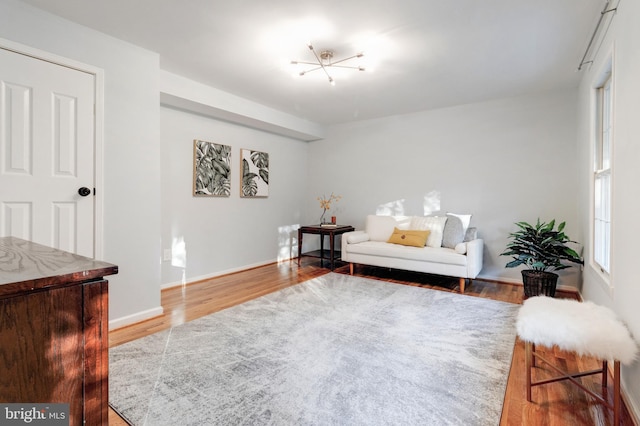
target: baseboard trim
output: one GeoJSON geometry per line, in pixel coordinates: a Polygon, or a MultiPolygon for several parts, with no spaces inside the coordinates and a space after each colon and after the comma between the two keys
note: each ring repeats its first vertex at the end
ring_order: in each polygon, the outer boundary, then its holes
{"type": "Polygon", "coordinates": [[[158,307],[143,311],[130,315],[122,317],[109,321],[109,331],[110,331],[130,325],[153,318],[162,315],[164,311],[163,310],[162,306],[158,306],[158,307]]]}
{"type": "Polygon", "coordinates": [[[167,283],[161,285],[161,290],[163,290],[175,287],[187,285],[206,280],[222,276],[244,271],[276,263],[276,260],[270,260],[268,261],[260,262],[253,264],[249,265],[245,265],[238,267],[199,276],[191,277],[182,281],[178,281],[167,283]]]}
{"type": "MultiPolygon", "coordinates": [[[[498,283],[499,284],[506,284],[519,286],[523,286],[522,279],[516,279],[500,277],[495,277],[485,276],[479,275],[476,279],[478,280],[498,283]]],[[[579,290],[575,287],[561,284],[557,285],[557,289],[566,292],[572,292],[580,294],[579,290]]]]}
{"type": "Polygon", "coordinates": [[[475,279],[483,281],[493,282],[501,284],[509,284],[522,286],[522,280],[520,279],[516,279],[508,278],[497,276],[492,276],[478,275],[475,279]]]}
{"type": "Polygon", "coordinates": [[[621,395],[623,402],[627,408],[632,421],[634,426],[640,425],[640,411],[639,407],[635,405],[634,401],[630,399],[627,395],[628,395],[625,385],[624,381],[621,381],[621,395]]]}

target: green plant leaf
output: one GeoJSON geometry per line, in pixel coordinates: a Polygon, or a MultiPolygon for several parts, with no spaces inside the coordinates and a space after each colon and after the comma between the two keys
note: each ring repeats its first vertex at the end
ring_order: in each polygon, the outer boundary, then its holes
{"type": "Polygon", "coordinates": [[[507,263],[506,266],[508,268],[516,267],[522,264],[523,264],[523,262],[519,260],[515,259],[517,260],[513,260],[507,263]]]}

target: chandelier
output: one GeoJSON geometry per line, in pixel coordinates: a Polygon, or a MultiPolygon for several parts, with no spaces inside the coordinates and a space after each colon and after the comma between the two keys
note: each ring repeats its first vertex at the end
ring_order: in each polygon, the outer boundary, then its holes
{"type": "Polygon", "coordinates": [[[323,50],[317,53],[312,44],[308,43],[307,45],[315,57],[316,62],[300,61],[291,61],[291,64],[297,65],[298,64],[314,66],[313,67],[298,73],[302,76],[313,71],[322,70],[326,75],[330,84],[335,85],[335,82],[328,69],[332,67],[354,69],[360,71],[365,71],[365,68],[361,66],[355,66],[343,65],[344,62],[354,58],[359,58],[365,55],[361,52],[349,57],[334,61],[333,58],[335,53],[331,50],[323,50]]]}

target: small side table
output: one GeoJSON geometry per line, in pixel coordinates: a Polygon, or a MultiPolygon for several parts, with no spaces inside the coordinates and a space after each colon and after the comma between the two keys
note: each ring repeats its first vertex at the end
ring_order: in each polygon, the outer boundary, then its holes
{"type": "Polygon", "coordinates": [[[317,257],[321,259],[321,266],[325,258],[329,258],[331,270],[334,270],[335,260],[340,257],[340,252],[335,250],[335,236],[340,235],[346,232],[354,231],[355,227],[348,225],[340,225],[324,227],[320,225],[310,225],[306,226],[301,226],[298,230],[298,264],[299,266],[302,255],[306,256],[317,257]],[[315,234],[320,235],[320,250],[308,252],[303,254],[302,249],[303,234],[315,234]],[[324,237],[329,235],[329,240],[330,248],[328,254],[324,249],[324,237]]]}

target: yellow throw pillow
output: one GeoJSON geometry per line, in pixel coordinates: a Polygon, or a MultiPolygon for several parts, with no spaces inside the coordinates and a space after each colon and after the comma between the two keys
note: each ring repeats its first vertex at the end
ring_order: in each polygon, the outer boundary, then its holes
{"type": "Polygon", "coordinates": [[[424,247],[431,231],[427,230],[402,230],[395,227],[393,233],[387,242],[397,244],[405,245],[407,246],[424,247]]]}

